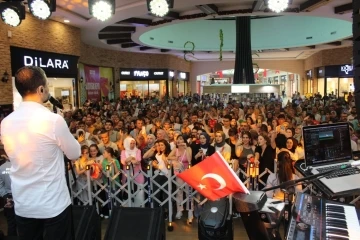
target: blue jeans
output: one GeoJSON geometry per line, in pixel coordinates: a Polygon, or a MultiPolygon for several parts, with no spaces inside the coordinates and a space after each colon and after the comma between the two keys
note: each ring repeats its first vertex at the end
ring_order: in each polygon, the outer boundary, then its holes
{"type": "Polygon", "coordinates": [[[72,240],[72,236],[71,205],[69,205],[64,211],[57,216],[52,218],[44,219],[38,219],[21,217],[16,215],[16,221],[18,229],[19,239],[22,240],[72,240]]]}

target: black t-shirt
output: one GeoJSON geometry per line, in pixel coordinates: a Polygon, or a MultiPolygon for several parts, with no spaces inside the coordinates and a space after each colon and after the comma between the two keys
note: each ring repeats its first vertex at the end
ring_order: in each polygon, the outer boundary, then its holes
{"type": "Polygon", "coordinates": [[[260,157],[259,158],[260,165],[259,163],[259,174],[261,174],[267,167],[270,171],[274,172],[274,162],[276,151],[277,150],[273,149],[270,145],[268,145],[262,155],[262,148],[259,146],[256,147],[255,152],[255,153],[259,153],[260,157]]]}

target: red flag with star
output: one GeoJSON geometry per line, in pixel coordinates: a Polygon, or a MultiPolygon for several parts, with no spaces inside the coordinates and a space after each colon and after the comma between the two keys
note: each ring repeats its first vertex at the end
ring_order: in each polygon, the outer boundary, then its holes
{"type": "Polygon", "coordinates": [[[229,195],[236,192],[240,192],[250,194],[249,190],[244,185],[219,152],[215,152],[214,154],[187,170],[177,175],[179,177],[195,189],[201,194],[207,198],[213,201],[218,199],[229,195]]]}

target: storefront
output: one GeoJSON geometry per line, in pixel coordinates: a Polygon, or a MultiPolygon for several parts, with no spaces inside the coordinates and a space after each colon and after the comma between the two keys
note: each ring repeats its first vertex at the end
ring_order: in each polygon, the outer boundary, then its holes
{"type": "Polygon", "coordinates": [[[337,65],[333,66],[329,66],[321,67],[317,69],[318,84],[318,91],[322,96],[325,94],[329,95],[331,94],[337,97],[344,97],[346,98],[349,92],[353,92],[354,90],[353,69],[353,65],[337,65]]]}
{"type": "Polygon", "coordinates": [[[156,98],[160,99],[166,97],[172,97],[176,95],[175,92],[177,92],[177,95],[183,95],[186,93],[187,85],[189,77],[189,73],[179,72],[177,76],[175,76],[175,71],[167,69],[136,69],[120,68],[120,98],[129,97],[138,97],[144,99],[152,98],[156,98]]]}
{"type": "MultiPolygon", "coordinates": [[[[37,66],[42,68],[46,73],[49,83],[49,90],[51,95],[62,103],[65,109],[69,109],[77,105],[77,80],[76,82],[77,74],[77,70],[78,56],[67,55],[33,50],[10,46],[11,56],[11,61],[12,75],[15,76],[16,71],[23,66],[37,66]]],[[[15,86],[15,78],[12,77],[13,90],[13,101],[14,109],[17,108],[22,99],[15,86]]]]}

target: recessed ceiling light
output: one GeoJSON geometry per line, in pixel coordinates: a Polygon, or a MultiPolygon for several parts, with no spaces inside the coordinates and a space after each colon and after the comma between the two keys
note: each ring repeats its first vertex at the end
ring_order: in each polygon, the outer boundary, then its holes
{"type": "Polygon", "coordinates": [[[69,23],[71,21],[67,19],[64,19],[65,24],[66,23],[69,23]]]}

